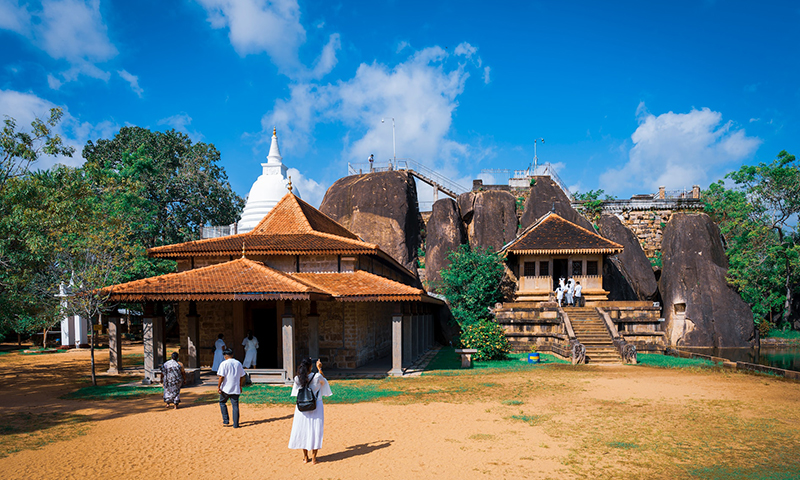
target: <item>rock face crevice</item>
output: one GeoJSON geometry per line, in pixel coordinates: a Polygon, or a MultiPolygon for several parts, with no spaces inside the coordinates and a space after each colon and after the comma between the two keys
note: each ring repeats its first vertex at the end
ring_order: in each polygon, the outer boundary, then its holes
{"type": "Polygon", "coordinates": [[[609,300],[635,300],[658,301],[658,287],[652,267],[640,244],[636,235],[629,229],[614,215],[602,214],[598,222],[600,233],[606,238],[622,245],[624,249],[621,253],[607,258],[604,268],[603,288],[610,291],[609,300]]]}
{"type": "Polygon", "coordinates": [[[755,340],[755,329],[751,309],[728,283],[726,277],[728,265],[718,226],[705,214],[692,214],[678,213],[673,215],[665,227],[662,245],[662,258],[663,266],[659,286],[663,301],[664,316],[669,343],[675,346],[732,347],[751,347],[755,340]]]}
{"type": "Polygon", "coordinates": [[[466,242],[466,235],[457,203],[448,197],[437,201],[433,204],[432,213],[426,227],[427,237],[425,252],[425,264],[426,280],[430,286],[435,286],[441,279],[439,272],[449,266],[448,255],[466,242]]]}
{"type": "Polygon", "coordinates": [[[458,199],[462,221],[464,222],[470,248],[482,248],[491,247],[498,252],[505,244],[516,238],[518,219],[516,212],[516,198],[508,192],[502,191],[491,190],[487,191],[468,192],[460,195],[458,199]]]}
{"type": "Polygon", "coordinates": [[[421,242],[415,180],[404,171],[390,171],[350,176],[338,180],[328,190],[320,206],[320,211],[332,218],[368,242],[378,244],[380,248],[411,271],[416,273],[417,252],[421,242]]]}
{"type": "Polygon", "coordinates": [[[563,218],[575,224],[593,231],[593,226],[590,222],[571,206],[570,200],[561,188],[548,176],[533,177],[535,181],[530,189],[530,195],[525,203],[524,212],[520,220],[520,230],[525,229],[548,212],[553,211],[563,218]]]}

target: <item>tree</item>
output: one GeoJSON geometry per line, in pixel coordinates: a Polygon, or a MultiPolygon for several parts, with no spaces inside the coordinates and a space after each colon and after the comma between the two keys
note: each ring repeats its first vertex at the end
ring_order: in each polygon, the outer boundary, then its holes
{"type": "Polygon", "coordinates": [[[193,143],[187,135],[173,130],[165,132],[155,132],[139,127],[123,127],[113,139],[87,143],[82,153],[87,162],[85,168],[101,179],[111,173],[125,175],[138,185],[138,191],[151,207],[146,218],[140,219],[140,241],[148,248],[156,246],[183,242],[199,238],[199,228],[208,224],[222,225],[236,222],[244,205],[243,199],[234,193],[230,186],[224,169],[219,165],[220,155],[213,144],[193,143]]]}
{"type": "Polygon", "coordinates": [[[795,240],[797,234],[795,221],[800,210],[800,170],[793,155],[782,150],[771,164],[760,163],[756,166],[744,166],[726,176],[736,184],[735,188],[726,188],[722,181],[712,184],[704,195],[707,210],[718,222],[726,242],[726,250],[729,260],[729,277],[733,285],[737,287],[745,300],[752,305],[756,322],[759,323],[777,311],[783,322],[789,322],[795,315],[792,309],[794,290],[800,270],[800,250],[795,240]]]}
{"type": "Polygon", "coordinates": [[[470,249],[469,245],[461,245],[458,250],[453,251],[448,255],[449,267],[440,271],[441,281],[441,292],[448,300],[454,317],[462,328],[482,320],[492,319],[489,309],[502,300],[501,283],[504,273],[503,261],[499,254],[494,252],[492,248],[482,249],[470,249]]]}
{"type": "Polygon", "coordinates": [[[578,210],[588,219],[592,222],[595,228],[602,212],[602,207],[605,201],[614,199],[616,198],[607,194],[601,201],[600,197],[605,191],[601,189],[596,190],[592,190],[583,193],[579,192],[575,192],[573,196],[576,201],[581,203],[578,210]]]}

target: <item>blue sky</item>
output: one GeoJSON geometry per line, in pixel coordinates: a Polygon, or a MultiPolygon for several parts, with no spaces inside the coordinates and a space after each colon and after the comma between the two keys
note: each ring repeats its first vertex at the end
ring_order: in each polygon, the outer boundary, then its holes
{"type": "MultiPolygon", "coordinates": [[[[482,169],[524,169],[532,162],[534,138],[546,138],[538,150],[539,162],[551,162],[569,187],[582,191],[601,188],[618,197],[656,191],[660,184],[672,189],[708,184],[744,163],[768,162],[782,149],[800,155],[800,55],[797,38],[800,4],[793,2],[690,1],[686,2],[318,2],[235,0],[160,1],[0,0],[0,112],[26,123],[52,106],[62,106],[68,114],[61,133],[79,149],[88,139],[109,138],[123,125],[136,125],[159,130],[175,128],[218,148],[235,191],[246,196],[267,154],[272,127],[277,127],[283,157],[304,197],[317,206],[329,185],[347,173],[347,162],[364,162],[371,152],[380,162],[392,157],[392,128],[380,119],[396,118],[397,157],[412,158],[469,188],[482,169]]],[[[422,201],[431,197],[428,187],[419,186],[422,201]]],[[[56,160],[44,159],[38,165],[45,169],[56,160]]],[[[57,160],[78,165],[81,158],[57,160]]]]}

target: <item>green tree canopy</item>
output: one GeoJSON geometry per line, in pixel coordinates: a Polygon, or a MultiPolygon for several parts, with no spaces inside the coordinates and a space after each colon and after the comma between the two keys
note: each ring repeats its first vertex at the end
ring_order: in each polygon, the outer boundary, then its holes
{"type": "Polygon", "coordinates": [[[461,245],[458,250],[453,251],[448,255],[449,267],[440,271],[441,281],[441,292],[448,300],[454,317],[462,328],[482,320],[492,319],[488,308],[502,301],[501,282],[504,272],[503,262],[501,256],[490,248],[486,249],[470,249],[469,245],[461,245]]]}

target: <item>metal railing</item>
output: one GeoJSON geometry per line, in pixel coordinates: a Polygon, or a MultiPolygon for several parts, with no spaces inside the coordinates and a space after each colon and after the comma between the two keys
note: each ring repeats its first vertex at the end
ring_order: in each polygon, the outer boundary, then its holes
{"type": "Polygon", "coordinates": [[[371,166],[369,162],[359,163],[348,163],[348,175],[396,170],[407,171],[419,179],[452,196],[456,196],[469,190],[430,168],[412,159],[402,158],[395,161],[382,162],[374,161],[371,166]]]}
{"type": "Polygon", "coordinates": [[[573,198],[572,194],[569,190],[565,183],[556,172],[552,165],[548,162],[534,168],[533,170],[514,170],[514,179],[528,179],[534,176],[549,176],[562,190],[566,194],[569,199],[573,198]]]}
{"type": "Polygon", "coordinates": [[[223,226],[205,226],[200,228],[201,232],[201,239],[224,237],[225,236],[233,235],[237,233],[237,223],[232,224],[223,226]]]}

